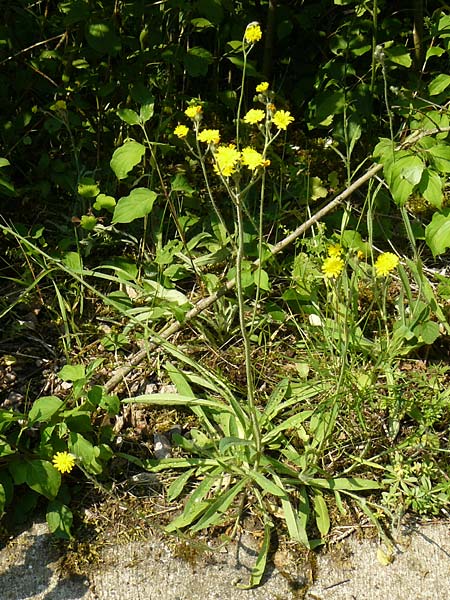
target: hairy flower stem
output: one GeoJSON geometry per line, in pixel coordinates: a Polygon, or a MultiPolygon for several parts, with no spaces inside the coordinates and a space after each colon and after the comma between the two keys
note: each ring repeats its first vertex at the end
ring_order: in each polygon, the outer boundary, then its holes
{"type": "Polygon", "coordinates": [[[238,239],[236,259],[236,288],[238,304],[240,326],[244,350],[246,375],[247,395],[247,401],[249,410],[252,429],[256,450],[255,469],[259,462],[261,451],[261,437],[254,394],[254,383],[251,362],[251,354],[250,341],[246,326],[244,302],[242,283],[242,263],[244,255],[244,225],[243,218],[242,203],[240,195],[236,193],[235,197],[237,220],[238,239]]]}

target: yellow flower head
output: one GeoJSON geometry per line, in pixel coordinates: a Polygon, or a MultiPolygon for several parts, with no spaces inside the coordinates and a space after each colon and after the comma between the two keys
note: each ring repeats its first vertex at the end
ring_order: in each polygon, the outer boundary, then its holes
{"type": "Polygon", "coordinates": [[[342,247],[338,243],[328,246],[327,250],[328,256],[333,257],[333,256],[338,257],[342,254],[342,247]]]}
{"type": "Polygon", "coordinates": [[[186,116],[192,119],[194,119],[198,118],[202,111],[202,107],[199,105],[190,105],[184,112],[186,116]]]}
{"type": "Polygon", "coordinates": [[[336,278],[342,271],[344,267],[344,263],[343,259],[338,256],[330,256],[325,259],[322,265],[321,269],[325,277],[325,278],[329,279],[336,278]]]}
{"type": "Polygon", "coordinates": [[[282,130],[286,130],[287,126],[292,122],[294,121],[294,119],[291,115],[289,111],[282,110],[278,110],[273,117],[273,121],[278,128],[282,130]]]}
{"type": "Polygon", "coordinates": [[[269,87],[269,83],[267,82],[262,82],[256,86],[256,92],[261,93],[263,93],[267,91],[269,87]]]}
{"type": "Polygon", "coordinates": [[[205,143],[218,145],[217,144],[219,143],[220,139],[220,134],[218,130],[206,129],[205,129],[198,134],[198,140],[205,143]]]}
{"type": "Polygon", "coordinates": [[[241,153],[237,151],[234,145],[230,144],[229,146],[219,146],[214,153],[215,162],[214,169],[216,173],[224,177],[228,177],[236,172],[239,161],[241,157],[241,153]]]}
{"type": "Polygon", "coordinates": [[[241,162],[251,170],[253,171],[260,167],[264,167],[269,165],[266,164],[271,162],[269,161],[265,161],[261,153],[251,147],[247,147],[242,150],[241,162]]]}
{"type": "Polygon", "coordinates": [[[260,27],[257,22],[251,22],[247,27],[244,36],[245,41],[252,44],[259,41],[262,37],[262,32],[260,27]]]}
{"type": "Polygon", "coordinates": [[[69,472],[72,470],[75,464],[75,460],[73,455],[65,451],[63,452],[57,452],[54,456],[52,460],[53,464],[56,469],[62,473],[69,472]]]}
{"type": "Polygon", "coordinates": [[[189,132],[189,128],[187,126],[183,125],[179,125],[175,128],[174,133],[175,135],[181,139],[185,137],[188,133],[189,132]]]}
{"type": "Polygon", "coordinates": [[[265,113],[263,110],[259,109],[250,109],[246,114],[243,119],[245,123],[252,124],[256,124],[261,121],[265,118],[265,113]]]}
{"type": "Polygon", "coordinates": [[[378,256],[378,257],[375,263],[375,270],[378,277],[386,276],[398,265],[399,261],[398,257],[394,254],[390,252],[386,252],[378,256]]]}

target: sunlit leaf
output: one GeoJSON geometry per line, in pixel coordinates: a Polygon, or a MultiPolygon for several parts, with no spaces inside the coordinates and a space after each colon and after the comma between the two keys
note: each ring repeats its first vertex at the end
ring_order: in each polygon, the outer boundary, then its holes
{"type": "Polygon", "coordinates": [[[141,144],[133,140],[129,140],[120,147],[115,150],[111,160],[110,165],[116,176],[119,180],[126,178],[128,174],[141,160],[145,153],[145,147],[141,144]]]}
{"type": "Polygon", "coordinates": [[[121,198],[118,201],[113,214],[112,223],[130,223],[136,219],[145,217],[147,215],[152,211],[153,205],[157,197],[156,193],[146,188],[136,188],[131,191],[129,195],[121,198]]]}
{"type": "Polygon", "coordinates": [[[427,226],[425,230],[425,239],[428,246],[432,252],[434,257],[444,253],[450,246],[450,209],[446,209],[443,211],[434,213],[432,220],[427,226]]]}

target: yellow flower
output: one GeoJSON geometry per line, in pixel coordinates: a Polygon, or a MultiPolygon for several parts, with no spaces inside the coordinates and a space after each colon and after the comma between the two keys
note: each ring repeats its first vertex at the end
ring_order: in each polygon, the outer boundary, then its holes
{"type": "Polygon", "coordinates": [[[192,119],[195,119],[202,111],[202,107],[199,105],[190,105],[184,112],[186,116],[192,119]]]}
{"type": "Polygon", "coordinates": [[[265,118],[265,114],[263,110],[259,109],[250,109],[246,114],[243,119],[245,123],[252,124],[256,124],[261,121],[265,118]]]}
{"type": "Polygon", "coordinates": [[[269,165],[271,161],[266,161],[263,157],[261,153],[251,147],[247,147],[242,150],[241,162],[251,170],[255,170],[259,167],[264,167],[269,165]]]}
{"type": "Polygon", "coordinates": [[[189,128],[187,126],[183,125],[179,125],[175,128],[174,133],[175,135],[181,139],[185,137],[188,133],[189,132],[189,128]]]}
{"type": "Polygon", "coordinates": [[[386,276],[398,265],[399,261],[398,257],[394,254],[390,252],[386,252],[378,256],[378,257],[375,263],[375,269],[377,277],[386,276]]]}
{"type": "Polygon", "coordinates": [[[205,129],[198,134],[198,140],[205,143],[212,144],[218,144],[220,140],[220,134],[218,130],[206,129],[205,129]]]}
{"type": "Polygon", "coordinates": [[[257,22],[253,22],[248,25],[245,32],[244,38],[247,43],[254,43],[260,40],[262,36],[262,32],[260,27],[257,22]]]}
{"type": "Polygon", "coordinates": [[[237,151],[234,145],[230,144],[229,146],[219,146],[214,154],[215,162],[214,169],[216,173],[226,177],[228,177],[236,171],[241,156],[241,152],[237,151]]]}
{"type": "Polygon", "coordinates": [[[267,82],[262,82],[256,86],[256,92],[261,93],[263,93],[267,91],[269,87],[269,83],[267,82]]]}
{"type": "Polygon", "coordinates": [[[344,261],[338,256],[330,256],[325,259],[322,265],[321,269],[326,279],[336,278],[342,271],[344,267],[344,261]]]}
{"type": "Polygon", "coordinates": [[[54,456],[52,460],[53,464],[56,469],[62,473],[69,472],[72,470],[75,464],[75,460],[72,454],[65,451],[63,452],[57,452],[54,456]]]}
{"type": "Polygon", "coordinates": [[[294,121],[294,119],[291,115],[289,111],[282,110],[278,110],[275,114],[273,118],[273,121],[278,128],[282,130],[286,130],[287,126],[292,122],[294,121]]]}
{"type": "Polygon", "coordinates": [[[333,257],[338,257],[341,255],[342,251],[342,247],[338,243],[328,246],[327,250],[328,256],[333,257]]]}

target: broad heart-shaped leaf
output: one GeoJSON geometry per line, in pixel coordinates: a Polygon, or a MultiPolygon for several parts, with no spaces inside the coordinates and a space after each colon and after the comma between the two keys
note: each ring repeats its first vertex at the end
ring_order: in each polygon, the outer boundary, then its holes
{"type": "Polygon", "coordinates": [[[121,43],[120,38],[116,35],[110,22],[95,22],[86,25],[85,32],[85,36],[89,46],[99,53],[114,56],[121,50],[121,43]]]}
{"type": "Polygon", "coordinates": [[[84,365],[65,365],[58,374],[59,378],[64,381],[77,381],[83,379],[85,376],[85,369],[84,365]]]}
{"type": "Polygon", "coordinates": [[[70,530],[72,525],[73,517],[72,513],[68,507],[59,500],[53,500],[48,504],[46,518],[49,529],[52,534],[56,535],[56,537],[64,539],[71,539],[72,537],[70,530]]]}
{"type": "Polygon", "coordinates": [[[117,114],[121,120],[125,122],[129,125],[137,125],[141,122],[140,121],[138,114],[134,111],[130,109],[124,108],[123,109],[119,109],[117,110],[117,114]]]}
{"type": "Polygon", "coordinates": [[[134,188],[128,196],[119,199],[114,211],[112,222],[115,223],[130,223],[136,219],[144,217],[150,213],[153,207],[154,202],[157,197],[156,193],[146,188],[134,188]]]}
{"type": "Polygon", "coordinates": [[[141,123],[144,124],[153,116],[154,112],[154,102],[150,102],[152,103],[146,103],[141,106],[139,116],[141,123]]]}
{"type": "Polygon", "coordinates": [[[389,60],[404,67],[408,68],[412,65],[412,61],[409,50],[402,46],[392,46],[391,48],[386,48],[385,52],[388,59],[389,60]]]}
{"type": "Polygon", "coordinates": [[[95,457],[95,453],[93,445],[85,438],[81,435],[72,431],[69,436],[68,445],[68,449],[83,462],[84,466],[88,466],[92,461],[95,457]]]}
{"type": "Polygon", "coordinates": [[[37,421],[38,422],[48,421],[52,415],[56,413],[63,403],[59,398],[52,396],[44,396],[35,401],[32,407],[29,412],[28,416],[30,425],[37,421]]]}
{"type": "Polygon", "coordinates": [[[49,499],[49,500],[53,500],[56,496],[59,490],[61,482],[61,474],[50,462],[39,459],[28,461],[27,463],[26,472],[26,482],[30,488],[49,499]]]}
{"type": "Polygon", "coordinates": [[[401,206],[406,202],[415,187],[421,180],[425,165],[419,156],[407,151],[402,151],[394,153],[392,160],[387,160],[384,164],[384,171],[388,185],[395,202],[401,206]]]}
{"type": "Polygon", "coordinates": [[[443,197],[441,177],[433,169],[426,168],[422,174],[422,178],[417,189],[431,205],[439,209],[442,207],[443,197]]]}
{"type": "Polygon", "coordinates": [[[206,49],[198,46],[194,46],[188,50],[184,58],[184,63],[188,74],[193,77],[206,76],[209,66],[213,61],[213,55],[206,49]]]}
{"type": "Polygon", "coordinates": [[[111,160],[110,165],[116,176],[119,180],[126,178],[128,174],[141,160],[145,153],[145,147],[141,144],[133,140],[128,140],[120,147],[115,150],[111,160]]]}
{"type": "Polygon", "coordinates": [[[450,209],[443,210],[445,211],[435,213],[431,221],[425,230],[425,239],[428,246],[432,252],[434,257],[444,253],[450,246],[450,209]]]}
{"type": "Polygon", "coordinates": [[[424,323],[419,323],[413,330],[414,334],[426,344],[430,345],[434,343],[440,336],[440,332],[438,323],[431,321],[427,321],[424,323]]]}
{"type": "Polygon", "coordinates": [[[439,94],[448,88],[450,84],[450,75],[444,74],[440,74],[432,80],[429,85],[429,93],[431,96],[439,94]]]}
{"type": "Polygon", "coordinates": [[[446,173],[450,173],[450,145],[444,144],[439,144],[428,149],[428,153],[432,156],[432,162],[436,169],[442,172],[446,173]]]}

